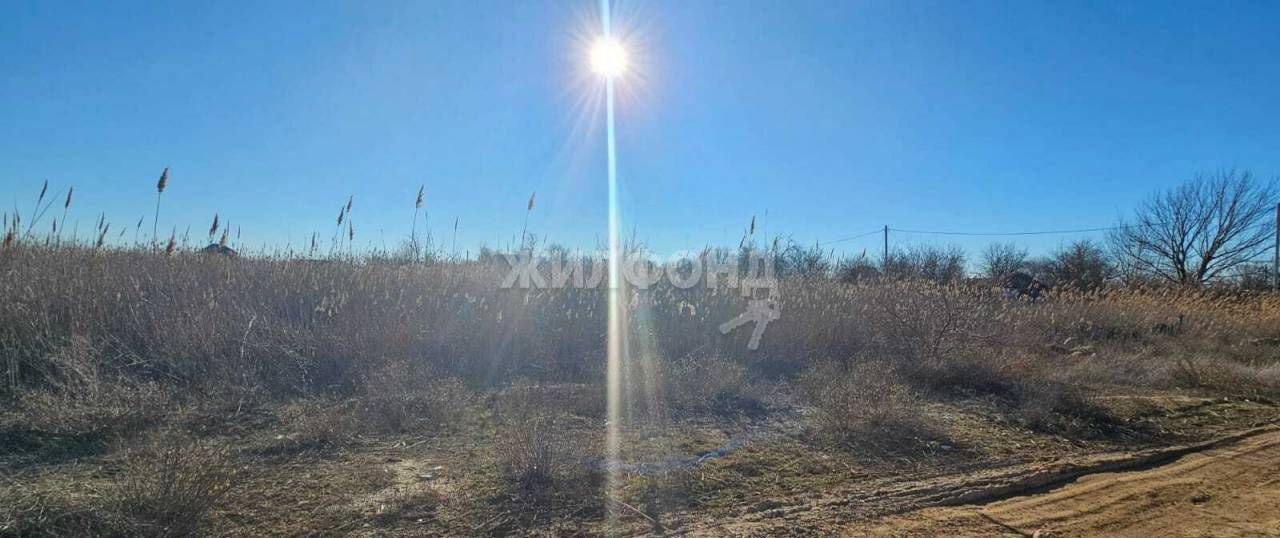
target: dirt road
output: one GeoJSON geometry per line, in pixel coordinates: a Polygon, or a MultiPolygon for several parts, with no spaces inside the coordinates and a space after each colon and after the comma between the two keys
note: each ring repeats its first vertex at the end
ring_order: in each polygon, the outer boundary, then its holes
{"type": "Polygon", "coordinates": [[[1021,536],[1207,536],[1280,536],[1280,430],[1270,429],[1190,452],[1176,459],[1127,472],[1088,474],[1062,487],[1038,494],[1022,495],[983,505],[930,508],[890,517],[846,529],[846,536],[938,536],[942,535],[1021,536]]]}

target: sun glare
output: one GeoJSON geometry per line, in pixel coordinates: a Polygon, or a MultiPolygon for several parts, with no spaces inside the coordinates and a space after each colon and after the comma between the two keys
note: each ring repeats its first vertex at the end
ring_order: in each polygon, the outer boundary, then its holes
{"type": "Polygon", "coordinates": [[[592,47],[590,54],[590,61],[592,70],[603,77],[614,78],[623,74],[626,70],[628,62],[627,52],[620,42],[612,38],[605,37],[598,40],[592,47]]]}

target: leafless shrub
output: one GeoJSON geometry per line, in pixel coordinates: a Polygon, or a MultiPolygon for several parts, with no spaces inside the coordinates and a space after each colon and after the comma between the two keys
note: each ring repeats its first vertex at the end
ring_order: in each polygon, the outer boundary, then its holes
{"type": "Polygon", "coordinates": [[[836,266],[835,272],[838,280],[850,284],[871,282],[880,277],[880,267],[863,252],[859,255],[841,259],[836,266]]]}
{"type": "Polygon", "coordinates": [[[900,367],[905,378],[914,386],[931,393],[939,395],[956,395],[964,397],[993,395],[1003,397],[1013,397],[1019,387],[1018,380],[1027,373],[1017,370],[1015,362],[993,354],[979,359],[970,355],[958,355],[905,364],[900,367]]]}
{"type": "Polygon", "coordinates": [[[805,401],[815,409],[814,425],[819,436],[828,440],[841,443],[858,438],[883,436],[899,429],[917,426],[920,419],[920,403],[918,395],[899,375],[890,364],[880,361],[869,361],[847,366],[829,364],[816,367],[802,375],[798,385],[805,401]]]}
{"type": "Polygon", "coordinates": [[[1092,241],[1086,239],[1073,242],[1053,253],[1049,266],[1053,284],[1057,288],[1073,288],[1079,290],[1094,290],[1102,287],[1113,272],[1112,264],[1103,248],[1092,241]]]}
{"type": "Polygon", "coordinates": [[[200,531],[210,510],[236,486],[238,473],[230,452],[225,448],[194,440],[172,432],[157,434],[143,446],[127,448],[123,454],[123,469],[114,478],[107,498],[110,505],[129,522],[130,534],[141,536],[192,536],[200,531]]]}
{"type": "Polygon", "coordinates": [[[469,393],[457,378],[440,378],[433,376],[424,367],[413,367],[402,362],[395,362],[372,373],[364,384],[363,393],[357,400],[357,415],[361,430],[370,433],[397,433],[417,429],[427,429],[438,430],[454,426],[466,408],[471,398],[469,393]]]}
{"type": "Polygon", "coordinates": [[[868,307],[864,312],[865,319],[877,332],[876,338],[880,355],[910,362],[931,361],[949,357],[967,345],[991,333],[1004,305],[994,299],[989,292],[973,288],[943,285],[925,280],[902,280],[890,284],[873,286],[863,290],[868,307]]]}
{"type": "Polygon", "coordinates": [[[497,422],[494,451],[498,470],[519,495],[534,498],[544,498],[548,495],[577,491],[583,484],[579,483],[590,475],[589,460],[598,454],[594,434],[589,441],[574,430],[579,420],[544,403],[545,392],[537,384],[521,381],[503,393],[494,411],[497,422]]]}
{"type": "Polygon", "coordinates": [[[979,270],[982,276],[995,280],[1004,278],[1022,268],[1028,259],[1028,251],[1012,243],[992,243],[982,250],[979,270]]]}
{"type": "Polygon", "coordinates": [[[1167,375],[1171,383],[1175,386],[1187,388],[1208,389],[1240,394],[1250,394],[1273,395],[1280,393],[1280,363],[1259,364],[1251,365],[1231,361],[1217,360],[1195,356],[1183,356],[1172,362],[1167,369],[1167,375]]]}
{"type": "Polygon", "coordinates": [[[307,401],[295,403],[284,406],[278,411],[279,419],[284,429],[284,433],[278,434],[281,443],[273,449],[291,449],[330,448],[344,445],[354,440],[360,431],[360,425],[350,402],[307,401]]]}
{"type": "Polygon", "coordinates": [[[508,420],[501,426],[496,442],[496,452],[502,474],[523,488],[534,488],[548,486],[567,471],[574,460],[574,449],[564,434],[563,425],[559,417],[535,414],[518,420],[508,420]]]}
{"type": "Polygon", "coordinates": [[[881,273],[887,277],[914,280],[924,280],[941,283],[954,282],[958,281],[965,276],[965,255],[963,250],[956,246],[938,247],[927,245],[914,245],[903,249],[890,251],[887,259],[882,262],[881,273]]]}
{"type": "Polygon", "coordinates": [[[673,411],[684,413],[713,413],[725,415],[743,414],[759,414],[763,409],[748,380],[746,368],[738,362],[722,357],[701,357],[672,362],[666,365],[661,387],[666,392],[666,400],[673,411]]]}
{"type": "Polygon", "coordinates": [[[1017,409],[1015,417],[1020,423],[1033,430],[1070,435],[1074,437],[1096,437],[1128,432],[1117,425],[1108,412],[1097,403],[1089,392],[1076,385],[1035,378],[1020,379],[1017,395],[1017,409]]]}

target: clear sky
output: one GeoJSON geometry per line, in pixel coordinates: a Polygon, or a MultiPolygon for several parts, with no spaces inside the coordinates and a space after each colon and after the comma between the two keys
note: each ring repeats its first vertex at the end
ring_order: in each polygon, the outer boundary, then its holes
{"type": "MultiPolygon", "coordinates": [[[[619,83],[618,146],[624,228],[660,251],[736,242],[754,214],[762,231],[812,244],[882,227],[968,231],[1017,231],[1107,226],[1147,195],[1199,172],[1238,166],[1269,177],[1280,173],[1280,2],[698,1],[616,2],[614,27],[625,35],[637,69],[619,83]]],[[[201,237],[215,211],[244,231],[244,242],[303,245],[313,231],[328,239],[339,207],[352,194],[357,241],[391,245],[409,234],[417,185],[425,184],[430,230],[448,246],[457,217],[459,250],[517,243],[531,191],[539,194],[527,228],[558,243],[592,248],[604,237],[606,192],[600,85],[585,73],[586,44],[598,26],[595,1],[249,2],[7,1],[0,6],[0,201],[28,212],[41,181],[77,190],[71,218],[84,232],[103,211],[118,228],[152,216],[155,181],[164,166],[172,167],[159,225],[201,237]]],[[[893,241],[954,242],[973,248],[989,239],[897,235],[893,241]]],[[[1019,242],[1041,252],[1071,237],[1039,235],[1019,242]]],[[[842,250],[878,249],[879,236],[829,245],[842,250]]]]}

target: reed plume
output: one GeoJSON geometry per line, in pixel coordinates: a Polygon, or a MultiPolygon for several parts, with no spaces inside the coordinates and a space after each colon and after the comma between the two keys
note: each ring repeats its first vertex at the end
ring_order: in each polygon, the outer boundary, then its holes
{"type": "Polygon", "coordinates": [[[165,249],[165,255],[167,256],[172,255],[175,250],[177,245],[176,238],[176,227],[172,232],[165,249]]]}
{"type": "MultiPolygon", "coordinates": [[[[70,204],[71,206],[73,191],[73,187],[69,187],[65,198],[64,205],[64,209],[59,228],[65,230],[65,220],[67,216],[70,204]]],[[[60,241],[60,234],[57,239],[60,241]]]]}
{"type": "Polygon", "coordinates": [[[418,245],[416,237],[416,222],[420,211],[423,206],[425,185],[421,185],[417,193],[415,204],[415,209],[413,221],[411,228],[411,243],[414,249],[414,258],[416,262],[417,257],[418,245]]]}
{"type": "Polygon", "coordinates": [[[104,221],[103,225],[100,230],[99,236],[95,244],[95,250],[100,249],[104,246],[105,242],[105,238],[109,230],[110,223],[104,221]]]}
{"type": "Polygon", "coordinates": [[[40,193],[36,202],[35,208],[32,213],[32,219],[28,226],[28,235],[34,227],[38,218],[39,210],[40,206],[43,201],[48,189],[48,182],[46,179],[43,183],[40,193]]]}
{"type": "MultiPolygon", "coordinates": [[[[32,213],[32,217],[25,235],[29,235],[33,232],[34,228],[39,221],[52,204],[52,200],[42,206],[41,205],[45,198],[48,190],[48,181],[45,180],[32,213]]],[[[19,214],[15,206],[15,217],[19,214]]],[[[18,232],[15,228],[15,234],[18,232]]]]}
{"type": "Polygon", "coordinates": [[[157,183],[157,198],[154,218],[153,219],[153,231],[152,240],[153,248],[158,242],[158,237],[157,230],[161,196],[167,186],[169,174],[169,168],[165,167],[157,183]]]}
{"type": "Polygon", "coordinates": [[[212,224],[209,230],[208,237],[211,243],[219,228],[219,217],[216,212],[213,220],[212,224]]]}
{"type": "Polygon", "coordinates": [[[522,227],[522,231],[520,247],[520,251],[524,251],[527,232],[527,222],[530,214],[535,205],[536,195],[536,191],[531,194],[531,195],[528,201],[526,213],[523,226],[522,227]]]}
{"type": "Polygon", "coordinates": [[[12,227],[9,227],[6,231],[3,241],[3,247],[7,249],[13,245],[16,240],[16,235],[12,227]]]}

